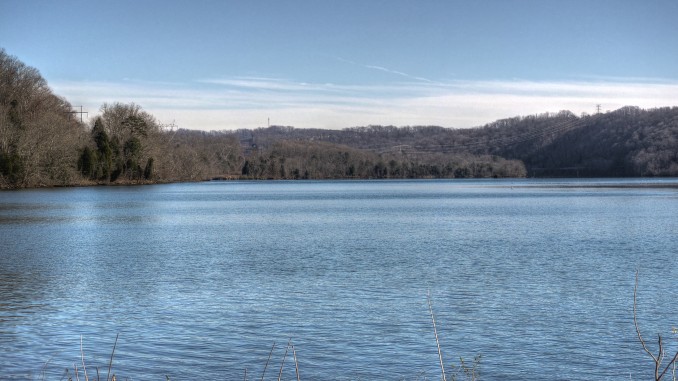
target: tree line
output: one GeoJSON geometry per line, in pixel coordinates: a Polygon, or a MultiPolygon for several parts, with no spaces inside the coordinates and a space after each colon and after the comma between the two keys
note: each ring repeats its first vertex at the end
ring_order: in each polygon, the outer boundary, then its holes
{"type": "Polygon", "coordinates": [[[140,106],[132,103],[108,103],[102,105],[97,116],[84,123],[79,120],[67,100],[53,93],[38,71],[0,49],[0,188],[109,184],[127,184],[224,179],[317,179],[456,178],[548,176],[678,176],[678,107],[644,110],[631,106],[603,114],[577,116],[568,111],[502,119],[478,128],[456,129],[433,126],[367,126],[346,128],[342,130],[302,129],[286,126],[230,131],[200,131],[180,129],[173,125],[162,124],[140,106]]]}
{"type": "Polygon", "coordinates": [[[327,142],[344,145],[390,157],[394,160],[421,160],[428,161],[440,156],[465,156],[481,162],[488,157],[511,161],[515,160],[523,163],[527,177],[611,177],[678,176],[678,107],[665,107],[645,110],[634,106],[626,106],[614,111],[590,115],[576,115],[569,111],[504,118],[477,128],[455,129],[432,126],[397,127],[393,126],[369,126],[348,128],[341,130],[312,130],[276,127],[248,131],[246,135],[251,142],[260,146],[266,146],[277,140],[285,138],[297,141],[327,142]]]}
{"type": "Polygon", "coordinates": [[[667,107],[645,110],[632,106],[627,106],[614,111],[592,115],[577,116],[566,111],[555,115],[507,120],[505,126],[495,128],[491,126],[486,127],[504,131],[526,129],[551,132],[543,134],[535,134],[533,138],[511,144],[490,146],[474,150],[475,153],[486,152],[523,161],[531,176],[551,176],[568,177],[572,176],[629,177],[664,176],[678,176],[678,107],[667,107]]]}
{"type": "Polygon", "coordinates": [[[173,125],[163,125],[138,105],[131,103],[102,104],[99,116],[86,123],[82,123],[67,100],[54,94],[38,71],[0,49],[0,188],[11,188],[107,184],[127,184],[202,180],[219,173],[234,173],[240,170],[238,166],[242,161],[239,143],[235,136],[217,133],[178,131],[173,125]]]}
{"type": "Polygon", "coordinates": [[[297,140],[278,140],[270,146],[259,148],[245,159],[241,173],[244,178],[265,179],[389,179],[445,178],[525,177],[526,171],[522,163],[516,160],[508,160],[491,155],[447,154],[434,154],[410,156],[379,153],[332,143],[297,140]]]}

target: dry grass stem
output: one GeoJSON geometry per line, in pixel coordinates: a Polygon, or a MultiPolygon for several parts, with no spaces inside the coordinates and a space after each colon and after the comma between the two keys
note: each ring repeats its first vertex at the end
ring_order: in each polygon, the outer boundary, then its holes
{"type": "Polygon", "coordinates": [[[662,362],[665,357],[664,346],[662,340],[661,335],[658,335],[658,355],[656,356],[649,350],[641,334],[637,319],[637,291],[639,280],[639,270],[636,271],[633,299],[633,320],[637,335],[645,352],[651,357],[655,365],[654,374],[655,381],[659,381],[672,367],[674,368],[673,374],[673,378],[675,381],[675,365],[678,360],[678,350],[676,353],[660,374],[660,371],[662,362]]]}
{"type": "Polygon", "coordinates": [[[280,381],[282,377],[282,374],[285,361],[290,345],[291,341],[291,337],[288,341],[287,348],[286,346],[285,352],[283,356],[279,372],[278,381],[280,381]]]}
{"type": "MultiPolygon", "coordinates": [[[[114,344],[109,362],[107,377],[107,379],[105,380],[109,381],[110,374],[113,360],[114,354],[117,345],[118,337],[119,339],[119,334],[120,333],[116,334],[116,338],[114,344]]],[[[113,381],[115,381],[115,375],[113,375],[113,381]]]]}
{"type": "MultiPolygon", "coordinates": [[[[45,361],[45,363],[41,369],[41,380],[45,380],[46,373],[47,369],[47,367],[52,360],[53,360],[56,355],[56,354],[50,357],[46,363],[45,361]]],[[[59,354],[61,352],[60,350],[59,354]]]]}
{"type": "Polygon", "coordinates": [[[80,347],[81,359],[85,381],[89,381],[86,369],[85,361],[84,356],[83,343],[82,334],[80,337],[80,347]]]}
{"type": "Polygon", "coordinates": [[[660,375],[659,376],[658,380],[662,378],[671,367],[673,367],[673,368],[672,372],[674,381],[676,380],[676,363],[678,360],[678,350],[676,353],[669,363],[664,369],[660,375]]]}
{"type": "Polygon", "coordinates": [[[295,374],[296,372],[297,381],[300,381],[299,370],[297,358],[296,353],[295,347],[292,343],[293,356],[295,364],[295,374]]]}
{"type": "MultiPolygon", "coordinates": [[[[637,270],[636,273],[634,290],[633,299],[633,320],[637,335],[645,352],[651,356],[656,364],[659,360],[654,355],[647,347],[643,338],[642,337],[639,326],[637,320],[637,297],[638,279],[639,275],[637,270]]],[[[655,373],[655,378],[657,375],[655,373]]]]}
{"type": "Polygon", "coordinates": [[[441,378],[443,381],[447,381],[445,372],[444,367],[443,359],[441,349],[437,332],[436,324],[434,314],[432,308],[430,293],[430,289],[427,293],[427,300],[432,321],[436,342],[438,353],[441,371],[441,378]]]}
{"type": "Polygon", "coordinates": [[[276,344],[274,341],[271,349],[272,350],[270,350],[268,358],[265,364],[264,368],[262,372],[261,381],[264,381],[264,378],[267,367],[269,363],[274,349],[276,344]]]}

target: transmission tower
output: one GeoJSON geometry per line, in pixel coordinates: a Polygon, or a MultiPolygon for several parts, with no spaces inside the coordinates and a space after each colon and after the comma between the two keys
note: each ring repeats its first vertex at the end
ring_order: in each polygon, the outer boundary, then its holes
{"type": "Polygon", "coordinates": [[[82,112],[83,106],[71,106],[74,108],[80,108],[80,111],[69,111],[69,113],[74,114],[80,114],[81,123],[83,122],[83,118],[82,115],[84,114],[88,114],[88,112],[82,112]]]}

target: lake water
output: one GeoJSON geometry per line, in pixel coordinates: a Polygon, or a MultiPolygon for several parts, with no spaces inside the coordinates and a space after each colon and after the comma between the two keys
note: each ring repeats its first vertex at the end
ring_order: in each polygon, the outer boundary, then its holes
{"type": "MultiPolygon", "coordinates": [[[[434,380],[440,378],[438,355],[426,297],[429,290],[446,368],[481,353],[480,374],[483,380],[639,380],[652,378],[653,364],[638,342],[633,323],[634,271],[640,270],[638,301],[640,328],[653,349],[659,333],[671,350],[678,350],[678,336],[671,332],[678,324],[678,189],[652,185],[678,184],[678,180],[610,180],[341,181],[219,182],[130,187],[100,187],[0,192],[0,379],[75,379],[75,365],[83,381],[81,353],[91,379],[98,369],[104,379],[117,333],[112,371],[119,379],[142,380],[213,380],[260,379],[275,341],[265,379],[277,379],[288,341],[294,344],[301,380],[434,380]]],[[[296,379],[291,349],[282,367],[283,379],[296,379]]]]}

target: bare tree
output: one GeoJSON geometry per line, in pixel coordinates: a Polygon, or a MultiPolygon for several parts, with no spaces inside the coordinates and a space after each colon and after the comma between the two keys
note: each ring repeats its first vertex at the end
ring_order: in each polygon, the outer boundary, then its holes
{"type": "Polygon", "coordinates": [[[652,359],[654,363],[654,377],[655,381],[661,380],[671,368],[673,365],[673,380],[676,381],[675,365],[678,358],[678,350],[668,363],[662,370],[662,363],[666,355],[663,341],[662,340],[662,336],[658,333],[658,352],[656,355],[649,350],[641,334],[637,318],[637,299],[638,277],[639,279],[638,270],[636,272],[633,300],[633,316],[634,324],[638,338],[644,350],[652,359]]]}
{"type": "Polygon", "coordinates": [[[0,48],[0,186],[11,186],[18,187],[42,185],[69,184],[77,174],[74,163],[77,158],[77,148],[85,134],[83,126],[72,116],[70,104],[64,99],[53,94],[47,83],[36,69],[26,65],[0,48]]]}

